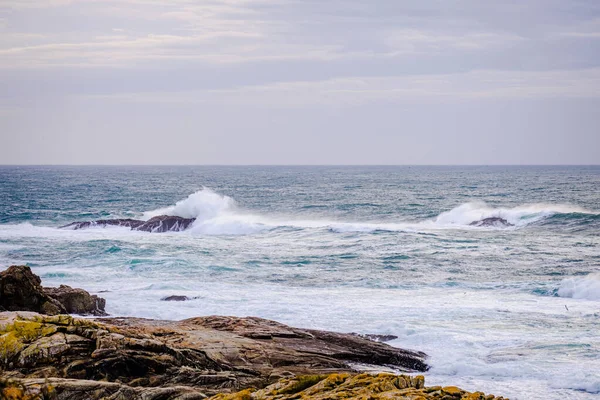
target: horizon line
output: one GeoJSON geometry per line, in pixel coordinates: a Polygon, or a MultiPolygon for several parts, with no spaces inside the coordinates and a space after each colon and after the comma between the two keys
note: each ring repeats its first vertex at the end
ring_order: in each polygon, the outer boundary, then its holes
{"type": "Polygon", "coordinates": [[[600,163],[592,164],[494,164],[489,164],[0,164],[0,167],[571,167],[587,167],[600,166],[600,163]]]}

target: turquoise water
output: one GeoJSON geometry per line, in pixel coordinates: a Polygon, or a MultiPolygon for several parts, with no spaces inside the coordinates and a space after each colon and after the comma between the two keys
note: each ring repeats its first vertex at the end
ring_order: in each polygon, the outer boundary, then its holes
{"type": "Polygon", "coordinates": [[[521,399],[596,398],[600,392],[600,203],[600,167],[6,167],[0,167],[0,266],[28,263],[47,285],[68,284],[103,293],[110,314],[172,319],[211,314],[256,315],[303,327],[399,335],[393,345],[418,349],[430,353],[428,383],[453,384],[521,399]],[[159,234],[133,232],[125,228],[95,228],[74,231],[57,228],[70,222],[103,218],[149,218],[163,213],[198,218],[188,231],[159,234]],[[513,225],[505,227],[473,227],[468,224],[486,217],[502,217],[513,225]],[[197,299],[187,302],[163,302],[162,297],[179,293],[197,299]]]}

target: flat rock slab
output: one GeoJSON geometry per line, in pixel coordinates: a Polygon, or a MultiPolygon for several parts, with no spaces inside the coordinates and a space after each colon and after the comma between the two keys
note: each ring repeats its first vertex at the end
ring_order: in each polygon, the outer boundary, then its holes
{"type": "MultiPolygon", "coordinates": [[[[30,379],[42,377],[72,380],[110,382],[130,387],[193,388],[205,395],[235,391],[250,387],[263,387],[283,377],[308,374],[325,374],[356,371],[353,365],[359,363],[392,368],[399,371],[423,371],[427,369],[424,353],[396,348],[350,334],[300,329],[260,318],[202,317],[173,322],[132,318],[80,319],[65,315],[49,316],[28,312],[1,312],[0,317],[0,367],[3,377],[30,379]]],[[[103,386],[98,389],[113,391],[113,386],[103,386]]]]}

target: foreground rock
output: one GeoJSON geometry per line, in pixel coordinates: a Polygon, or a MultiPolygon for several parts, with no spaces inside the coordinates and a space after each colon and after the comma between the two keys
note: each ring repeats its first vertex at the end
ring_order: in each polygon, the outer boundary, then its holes
{"type": "Polygon", "coordinates": [[[152,218],[147,221],[130,219],[108,219],[92,221],[75,222],[61,227],[75,230],[84,229],[92,227],[97,227],[116,226],[127,227],[133,230],[158,233],[167,232],[173,232],[182,231],[190,227],[195,220],[195,218],[185,218],[174,216],[161,215],[152,218]]]}
{"type": "MultiPolygon", "coordinates": [[[[453,386],[439,387],[424,387],[424,376],[396,375],[384,373],[376,375],[366,374],[347,374],[313,375],[284,378],[261,390],[251,388],[235,393],[214,394],[209,400],[295,400],[299,399],[332,400],[340,399],[381,400],[387,399],[410,400],[509,400],[504,398],[477,392],[471,393],[453,386]]],[[[162,400],[175,399],[186,400],[207,399],[201,390],[184,386],[162,387],[134,387],[116,383],[84,380],[72,380],[55,378],[45,379],[17,379],[0,381],[0,398],[20,400],[41,399],[95,399],[162,400]]]]}
{"type": "Polygon", "coordinates": [[[412,376],[381,373],[376,375],[370,374],[340,374],[303,376],[284,379],[261,390],[248,389],[234,394],[222,394],[214,396],[209,400],[282,400],[303,399],[324,400],[347,399],[362,399],[377,400],[382,399],[431,400],[435,399],[452,400],[464,399],[469,400],[501,400],[505,398],[486,395],[480,392],[470,393],[453,386],[441,387],[424,387],[424,376],[412,376]]]}
{"type": "Polygon", "coordinates": [[[95,295],[91,295],[85,290],[77,288],[72,288],[66,285],[61,285],[57,288],[44,287],[44,292],[49,296],[56,300],[63,305],[67,313],[72,314],[86,315],[105,316],[107,315],[105,311],[106,300],[95,295]]]}
{"type": "Polygon", "coordinates": [[[485,218],[481,220],[475,221],[469,224],[472,226],[483,227],[506,227],[515,226],[506,220],[506,219],[498,217],[488,217],[490,218],[485,218]]]}
{"type": "Polygon", "coordinates": [[[61,399],[91,399],[122,393],[128,398],[169,399],[192,394],[202,396],[237,391],[250,387],[263,387],[281,378],[298,375],[355,372],[358,364],[393,368],[403,371],[426,371],[425,354],[396,348],[348,334],[299,329],[259,318],[212,317],[196,318],[175,322],[125,318],[96,321],[74,318],[66,315],[46,316],[34,313],[2,312],[0,318],[0,375],[24,386],[40,388],[40,378],[47,378],[61,399]],[[166,391],[157,391],[158,386],[166,391]]]}
{"type": "Polygon", "coordinates": [[[28,266],[11,266],[7,270],[0,272],[0,307],[5,310],[12,311],[30,311],[50,315],[54,315],[70,313],[76,314],[101,316],[105,315],[105,300],[82,289],[76,289],[62,284],[59,288],[43,288],[39,277],[32,272],[28,266]]]}
{"type": "Polygon", "coordinates": [[[36,275],[32,273],[30,268],[26,266],[11,266],[7,270],[0,272],[0,305],[4,310],[13,311],[19,311],[23,310],[36,312],[44,314],[54,315],[67,312],[62,304],[45,293],[41,285],[41,279],[36,275]]]}

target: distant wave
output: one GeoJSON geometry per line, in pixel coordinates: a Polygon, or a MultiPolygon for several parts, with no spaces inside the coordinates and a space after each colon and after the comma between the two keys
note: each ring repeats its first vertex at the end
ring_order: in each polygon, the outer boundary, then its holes
{"type": "Polygon", "coordinates": [[[469,202],[461,205],[449,211],[441,213],[434,220],[434,224],[442,226],[457,225],[469,225],[471,222],[493,217],[502,218],[517,227],[520,227],[541,221],[550,218],[577,218],[581,216],[590,216],[594,218],[600,217],[600,213],[589,211],[577,206],[556,204],[547,204],[539,203],[526,205],[522,205],[510,208],[493,208],[482,202],[469,202]]]}
{"type": "Polygon", "coordinates": [[[600,300],[600,273],[596,273],[581,277],[564,279],[561,283],[557,293],[561,297],[592,300],[600,300]]]}
{"type": "MultiPolygon", "coordinates": [[[[186,232],[194,234],[215,235],[240,235],[253,234],[276,229],[323,229],[337,233],[420,232],[451,229],[495,230],[500,229],[517,229],[533,224],[550,224],[570,226],[583,226],[590,222],[600,222],[600,213],[587,210],[577,206],[556,204],[532,204],[513,207],[492,207],[482,202],[470,202],[441,213],[435,217],[419,221],[347,221],[331,219],[320,215],[312,219],[300,214],[296,215],[266,215],[252,212],[239,206],[233,198],[216,192],[208,188],[203,188],[170,206],[144,212],[142,218],[146,220],[159,215],[169,215],[197,219],[186,232]],[[502,218],[512,226],[473,226],[469,224],[488,218],[502,218]]],[[[11,227],[23,231],[29,231],[38,227],[20,224],[11,227]]],[[[10,228],[4,224],[5,229],[10,228]]],[[[40,227],[40,229],[53,229],[40,227]]]]}
{"type": "MultiPolygon", "coordinates": [[[[415,222],[353,222],[329,220],[321,218],[312,220],[290,217],[273,217],[253,214],[241,209],[233,198],[215,192],[207,188],[203,188],[172,206],[146,212],[143,217],[150,218],[160,214],[175,215],[186,218],[197,218],[191,230],[192,232],[208,234],[246,234],[279,227],[312,228],[325,228],[335,232],[418,231],[425,229],[454,229],[458,228],[481,229],[470,226],[472,222],[494,217],[501,218],[518,228],[550,218],[565,219],[576,219],[581,217],[600,218],[600,213],[592,212],[576,206],[555,204],[536,204],[522,205],[510,208],[494,208],[482,202],[469,202],[442,213],[433,219],[415,222]]],[[[499,227],[486,227],[491,230],[499,227]]]]}

